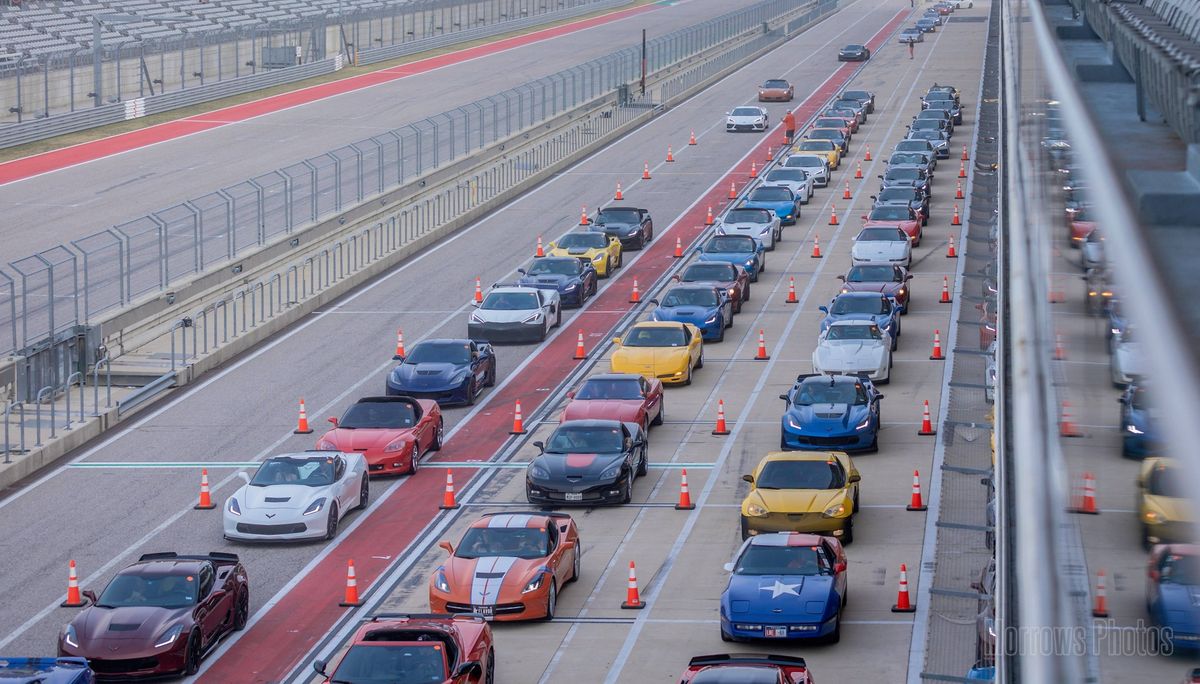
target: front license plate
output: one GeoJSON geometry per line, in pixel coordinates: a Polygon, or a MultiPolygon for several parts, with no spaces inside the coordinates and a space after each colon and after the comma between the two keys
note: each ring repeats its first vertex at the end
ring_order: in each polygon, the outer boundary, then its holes
{"type": "Polygon", "coordinates": [[[765,636],[769,638],[786,638],[788,634],[788,630],[787,627],[765,627],[765,636]]]}
{"type": "Polygon", "coordinates": [[[565,494],[565,501],[583,501],[583,493],[576,493],[570,492],[565,494]]]}
{"type": "Polygon", "coordinates": [[[473,611],[486,619],[490,619],[494,617],[494,605],[477,605],[473,607],[473,611]]]}

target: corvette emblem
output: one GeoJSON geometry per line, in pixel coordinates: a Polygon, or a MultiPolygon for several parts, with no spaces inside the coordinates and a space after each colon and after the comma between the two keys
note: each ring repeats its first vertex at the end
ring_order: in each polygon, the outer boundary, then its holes
{"type": "Polygon", "coordinates": [[[119,650],[119,645],[113,645],[115,646],[110,646],[110,651],[114,651],[114,652],[119,650]]]}

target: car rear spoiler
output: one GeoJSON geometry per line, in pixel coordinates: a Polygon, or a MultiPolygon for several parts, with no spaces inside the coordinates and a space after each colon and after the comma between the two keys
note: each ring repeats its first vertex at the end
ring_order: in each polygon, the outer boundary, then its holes
{"type": "Polygon", "coordinates": [[[480,622],[485,622],[484,616],[476,613],[379,613],[368,616],[367,620],[371,622],[377,622],[381,620],[449,620],[480,622]]]}
{"type": "Polygon", "coordinates": [[[480,517],[490,517],[498,515],[521,515],[542,516],[555,518],[570,519],[572,516],[568,513],[549,511],[517,510],[519,511],[500,511],[485,513],[480,517]]]}
{"type": "Polygon", "coordinates": [[[693,657],[689,663],[689,667],[729,664],[758,664],[775,665],[806,668],[806,662],[803,657],[771,654],[742,653],[738,654],[718,654],[693,657]]]}
{"type": "Polygon", "coordinates": [[[239,562],[239,557],[237,554],[224,552],[210,552],[205,555],[182,555],[175,552],[159,552],[140,555],[139,562],[161,560],[203,560],[225,563],[234,563],[239,562]]]}

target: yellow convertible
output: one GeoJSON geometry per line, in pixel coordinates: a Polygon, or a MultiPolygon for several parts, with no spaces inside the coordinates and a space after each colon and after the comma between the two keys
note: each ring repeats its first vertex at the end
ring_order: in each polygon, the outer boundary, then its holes
{"type": "Polygon", "coordinates": [[[1194,524],[1195,518],[1188,490],[1186,476],[1170,458],[1146,458],[1142,464],[1138,479],[1138,510],[1143,532],[1143,541],[1146,546],[1162,543],[1178,543],[1189,542],[1194,539],[1194,524]]]}
{"type": "Polygon", "coordinates": [[[837,144],[830,140],[819,140],[806,138],[799,141],[795,148],[798,153],[818,154],[825,156],[828,161],[830,170],[839,168],[841,159],[841,149],[837,144]]]}
{"type": "Polygon", "coordinates": [[[663,384],[691,384],[693,370],[703,367],[703,350],[702,333],[697,327],[689,323],[673,322],[641,322],[632,327],[624,338],[613,338],[616,348],[610,360],[611,370],[615,373],[634,373],[661,380],[663,384]]]}
{"type": "Polygon", "coordinates": [[[604,232],[579,232],[567,233],[556,242],[549,243],[549,256],[568,256],[590,261],[600,278],[605,278],[611,275],[614,270],[622,265],[622,253],[620,240],[615,237],[608,237],[604,232]]]}
{"type": "Polygon", "coordinates": [[[859,508],[859,487],[860,475],[849,456],[843,452],[811,452],[789,451],[768,453],[751,474],[742,477],[751,484],[751,490],[741,504],[741,527],[743,539],[759,533],[786,531],[832,534],[847,545],[853,541],[853,515],[859,508]]]}

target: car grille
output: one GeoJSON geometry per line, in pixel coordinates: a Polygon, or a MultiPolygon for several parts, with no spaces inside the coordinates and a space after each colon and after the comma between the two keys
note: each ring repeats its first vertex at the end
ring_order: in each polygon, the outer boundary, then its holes
{"type": "MultiPolygon", "coordinates": [[[[495,604],[494,609],[494,615],[515,614],[525,611],[525,607],[523,603],[510,603],[508,604],[495,604]]],[[[474,607],[469,604],[465,604],[448,602],[446,605],[447,611],[451,613],[469,613],[474,612],[474,607]]]]}
{"type": "Polygon", "coordinates": [[[835,437],[817,437],[799,436],[796,440],[802,444],[806,444],[814,446],[842,446],[854,444],[858,441],[857,436],[835,437]]]}
{"type": "Polygon", "coordinates": [[[417,375],[428,376],[439,375],[441,371],[433,370],[417,370],[416,373],[417,375]]]}
{"type": "Polygon", "coordinates": [[[844,415],[840,413],[817,413],[816,416],[823,419],[836,419],[840,418],[844,415]]]}
{"type": "Polygon", "coordinates": [[[302,533],[306,531],[306,525],[302,523],[271,525],[244,523],[238,523],[236,528],[238,532],[247,534],[268,535],[276,535],[302,533]]]}
{"type": "Polygon", "coordinates": [[[88,664],[97,674],[117,674],[150,670],[157,668],[159,659],[155,656],[142,658],[118,660],[88,659],[88,664]]]}

